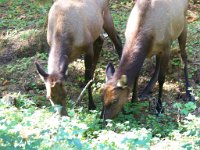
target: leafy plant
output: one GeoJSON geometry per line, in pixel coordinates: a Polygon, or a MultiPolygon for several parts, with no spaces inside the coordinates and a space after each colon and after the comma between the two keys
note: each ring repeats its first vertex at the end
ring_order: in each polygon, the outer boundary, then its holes
{"type": "Polygon", "coordinates": [[[177,109],[178,113],[179,113],[186,116],[190,113],[194,111],[196,108],[197,107],[195,103],[193,102],[189,102],[184,104],[180,103],[176,103],[172,106],[177,109]]]}
{"type": "MultiPolygon", "coordinates": [[[[199,131],[200,122],[199,117],[191,114],[197,109],[199,109],[198,103],[200,98],[199,85],[193,85],[191,90],[197,102],[193,103],[176,102],[175,99],[170,97],[172,101],[165,103],[165,113],[157,116],[149,111],[149,102],[145,101],[143,102],[127,103],[118,117],[112,120],[106,120],[106,124],[103,124],[103,120],[100,117],[102,106],[100,90],[105,82],[105,69],[107,62],[111,61],[117,66],[119,61],[117,54],[113,52],[114,48],[111,42],[104,33],[107,47],[104,47],[101,56],[100,61],[97,66],[95,80],[93,84],[93,93],[97,106],[97,111],[87,111],[86,104],[87,98],[84,98],[82,106],[75,107],[72,98],[74,96],[71,92],[78,90],[75,86],[84,80],[82,76],[76,77],[77,83],[72,83],[66,82],[65,84],[71,88],[66,99],[68,116],[61,117],[59,114],[60,106],[56,106],[52,107],[45,97],[45,87],[39,87],[35,79],[35,73],[29,74],[26,84],[30,89],[17,93],[10,93],[16,100],[16,104],[11,106],[0,102],[0,149],[82,149],[86,150],[95,149],[172,149],[200,149],[200,129],[199,131]],[[37,95],[33,94],[37,91],[37,95]]],[[[0,25],[0,29],[6,29],[6,33],[12,36],[19,33],[18,31],[22,30],[31,29],[23,32],[19,38],[26,39],[30,34],[34,34],[37,30],[43,26],[46,20],[48,10],[52,1],[49,0],[36,2],[32,0],[23,1],[23,0],[10,1],[0,0],[2,6],[8,5],[2,9],[5,13],[1,13],[0,25]]],[[[6,83],[17,84],[21,86],[19,82],[25,73],[35,72],[30,67],[34,66],[33,62],[36,60],[47,62],[48,53],[39,53],[32,57],[18,59],[13,63],[3,65],[0,69],[0,83],[4,86],[1,91],[7,90],[6,83]],[[10,78],[11,75],[16,75],[16,78],[10,78]]],[[[189,61],[189,75],[191,78],[198,69],[199,47],[199,20],[188,25],[189,36],[187,45],[188,57],[193,60],[195,65],[189,61]]],[[[111,5],[111,10],[115,25],[121,36],[123,43],[125,39],[123,37],[127,19],[133,6],[133,1],[127,0],[120,0],[111,5]]],[[[180,63],[180,58],[173,58],[172,63],[176,68],[180,63]]],[[[74,65],[76,68],[76,64],[84,62],[80,59],[74,65]]],[[[8,42],[4,41],[1,45],[5,46],[8,42]]],[[[81,72],[84,72],[83,69],[77,69],[81,72]]],[[[166,91],[171,95],[170,91],[166,91]]],[[[0,101],[4,101],[2,97],[0,101]]]]}

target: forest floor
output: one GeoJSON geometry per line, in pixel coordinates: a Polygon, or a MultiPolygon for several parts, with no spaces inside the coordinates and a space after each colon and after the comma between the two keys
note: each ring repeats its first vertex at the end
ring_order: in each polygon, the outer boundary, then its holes
{"type": "MultiPolygon", "coordinates": [[[[27,7],[31,7],[26,2],[22,3],[23,7],[15,6],[14,2],[8,2],[1,5],[1,12],[5,11],[8,13],[1,13],[1,18],[6,20],[1,25],[1,40],[0,47],[1,45],[0,56],[0,98],[12,92],[18,93],[19,92],[25,94],[45,96],[45,88],[37,73],[33,62],[38,61],[43,65],[47,65],[47,60],[48,46],[46,42],[46,33],[44,25],[45,19],[42,15],[47,13],[47,11],[41,12],[41,10],[35,10],[32,8],[35,12],[40,12],[37,16],[26,13],[27,7]],[[38,20],[34,23],[33,18],[38,20]]],[[[199,95],[200,69],[200,25],[199,12],[200,6],[190,4],[187,19],[189,23],[188,26],[188,35],[187,44],[188,58],[189,66],[188,64],[189,77],[192,89],[196,95],[199,95]]],[[[172,48],[173,50],[165,84],[164,87],[164,98],[167,103],[170,103],[175,100],[182,99],[182,95],[184,95],[185,90],[184,84],[183,65],[180,58],[177,42],[174,42],[172,48]]],[[[94,89],[94,96],[96,94],[103,84],[105,80],[105,70],[106,64],[110,61],[117,65],[119,61],[113,46],[109,39],[105,36],[103,49],[96,71],[95,70],[96,77],[93,85],[94,89]]],[[[82,90],[84,81],[84,70],[83,59],[80,58],[69,66],[69,76],[66,82],[66,88],[70,99],[76,99],[82,90]]],[[[129,2],[122,4],[124,3],[114,2],[111,7],[113,18],[117,29],[124,43],[124,34],[127,18],[133,4],[129,2]]],[[[155,65],[154,58],[145,60],[139,81],[139,90],[140,92],[152,75],[155,65]]],[[[156,85],[153,92],[153,96],[156,96],[158,90],[156,85]]],[[[97,95],[96,103],[101,103],[98,93],[97,95]]]]}
{"type": "MultiPolygon", "coordinates": [[[[0,4],[0,56],[0,99],[12,99],[21,95],[25,95],[26,98],[33,100],[37,107],[50,106],[50,102],[46,98],[46,90],[44,85],[36,71],[34,63],[36,60],[43,66],[47,67],[48,52],[49,48],[46,41],[46,30],[45,26],[49,5],[38,3],[40,2],[34,2],[32,6],[28,1],[26,2],[21,0],[13,1],[8,1],[3,0],[0,4]]],[[[187,41],[188,63],[188,71],[191,88],[193,94],[196,99],[197,109],[192,113],[198,116],[200,115],[200,15],[200,4],[196,4],[194,5],[190,3],[187,17],[188,23],[188,36],[187,41]]],[[[174,103],[184,103],[184,97],[185,91],[183,69],[183,64],[181,61],[177,41],[172,44],[172,54],[168,69],[164,86],[163,99],[165,107],[165,113],[172,111],[174,103]]],[[[103,34],[105,43],[95,72],[95,78],[93,84],[93,96],[98,110],[102,110],[101,90],[105,82],[105,72],[106,64],[111,61],[116,67],[119,62],[118,57],[110,40],[105,34],[103,34]]],[[[70,64],[69,67],[68,77],[65,83],[65,87],[67,92],[67,100],[72,101],[76,101],[83,88],[84,78],[84,68],[83,57],[81,57],[70,64]]],[[[118,2],[120,1],[112,1],[111,10],[115,26],[124,44],[124,32],[129,14],[134,4],[130,1],[118,2]]],[[[153,73],[155,65],[155,59],[154,57],[150,59],[146,59],[141,72],[139,80],[139,91],[140,93],[149,80],[153,73]]],[[[150,98],[146,100],[148,102],[158,96],[158,87],[157,83],[150,98]]],[[[81,103],[84,108],[87,108],[87,94],[85,94],[81,103]]],[[[138,101],[139,105],[141,105],[140,111],[148,109],[148,105],[142,106],[143,101],[138,101]]],[[[134,114],[135,118],[140,120],[140,114],[134,114]]],[[[149,110],[147,113],[151,113],[149,110]]]]}

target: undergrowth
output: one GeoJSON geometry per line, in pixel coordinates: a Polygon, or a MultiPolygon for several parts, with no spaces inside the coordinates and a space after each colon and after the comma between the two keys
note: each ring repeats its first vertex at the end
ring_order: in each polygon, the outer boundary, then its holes
{"type": "MultiPolygon", "coordinates": [[[[102,50],[101,57],[105,60],[99,62],[96,70],[97,74],[93,86],[94,98],[98,104],[98,111],[86,111],[85,102],[82,107],[74,107],[73,101],[69,96],[67,99],[67,108],[68,116],[62,118],[59,114],[60,106],[50,107],[45,97],[45,87],[39,87],[35,81],[36,77],[34,73],[28,76],[26,80],[29,88],[25,92],[9,93],[7,97],[0,98],[0,149],[10,150],[11,149],[56,149],[83,149],[85,150],[96,149],[100,150],[125,149],[200,149],[200,118],[194,115],[199,108],[200,96],[200,85],[194,84],[191,89],[197,103],[177,101],[173,98],[171,104],[164,102],[165,113],[158,116],[151,110],[151,105],[148,101],[132,103],[128,103],[124,106],[123,110],[115,120],[106,120],[105,124],[100,118],[100,113],[102,106],[99,93],[100,89],[105,81],[105,70],[106,62],[113,61],[116,66],[118,63],[118,56],[111,51],[106,51],[110,45],[110,41],[106,39],[107,43],[107,47],[102,50]],[[34,94],[35,90],[38,95],[34,94]]],[[[30,0],[25,1],[21,0],[12,1],[0,0],[1,8],[0,29],[5,30],[7,35],[11,31],[18,35],[20,30],[33,29],[20,35],[20,39],[26,39],[31,34],[35,32],[35,28],[42,28],[46,20],[48,10],[52,1],[48,3],[30,0]]],[[[8,84],[17,84],[21,86],[19,82],[28,69],[33,65],[34,60],[47,61],[47,53],[37,54],[36,56],[18,59],[11,63],[0,67],[0,82],[4,87],[8,84]],[[12,80],[13,75],[16,76],[12,80]]],[[[188,25],[189,36],[187,46],[189,57],[193,61],[189,65],[189,78],[193,78],[198,70],[199,65],[198,61],[199,57],[199,20],[188,25]]],[[[133,4],[131,0],[122,0],[112,4],[111,9],[115,25],[123,38],[127,18],[133,4]]],[[[181,62],[179,58],[174,58],[170,63],[176,67],[180,66],[181,62]]],[[[74,82],[71,86],[67,83],[71,90],[77,90],[74,82]]],[[[80,75],[75,82],[83,82],[84,78],[80,75]]],[[[170,94],[170,90],[165,92],[170,94]]],[[[78,64],[76,63],[69,69],[78,64]]]]}
{"type": "Polygon", "coordinates": [[[172,147],[173,145],[173,141],[179,145],[175,145],[180,149],[191,148],[198,149],[200,141],[200,118],[191,114],[197,106],[191,102],[184,104],[179,104],[175,103],[173,109],[174,110],[157,117],[141,110],[149,106],[147,103],[135,103],[133,104],[129,103],[125,106],[124,111],[114,120],[107,120],[105,125],[100,118],[100,111],[92,111],[88,112],[84,107],[72,107],[75,105],[68,99],[68,116],[62,118],[59,114],[60,106],[48,107],[43,106],[42,108],[36,107],[37,100],[25,95],[23,95],[19,94],[15,94],[16,106],[11,106],[2,102],[6,101],[1,98],[0,111],[0,149],[66,149],[121,149],[136,149],[141,148],[148,149],[159,146],[161,142],[163,147],[167,146],[165,142],[168,141],[168,145],[172,147]],[[180,107],[182,111],[178,111],[180,107]]]}

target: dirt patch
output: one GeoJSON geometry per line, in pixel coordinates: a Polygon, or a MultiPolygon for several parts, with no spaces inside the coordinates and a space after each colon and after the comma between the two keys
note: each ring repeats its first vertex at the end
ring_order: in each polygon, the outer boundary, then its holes
{"type": "Polygon", "coordinates": [[[19,32],[15,35],[6,35],[6,31],[5,31],[1,33],[0,46],[0,64],[4,64],[9,62],[13,60],[15,58],[29,57],[34,55],[38,52],[48,51],[49,48],[47,42],[46,38],[46,34],[44,31],[34,30],[26,30],[24,31],[19,32]]]}

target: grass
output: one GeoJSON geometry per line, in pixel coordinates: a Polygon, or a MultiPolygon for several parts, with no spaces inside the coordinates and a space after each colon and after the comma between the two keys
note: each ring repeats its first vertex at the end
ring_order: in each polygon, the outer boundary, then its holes
{"type": "MultiPolygon", "coordinates": [[[[169,147],[173,147],[173,141],[177,143],[177,147],[181,148],[193,147],[197,148],[200,141],[200,132],[199,128],[200,118],[190,114],[185,119],[177,121],[171,118],[172,112],[170,112],[169,116],[165,115],[158,117],[143,113],[134,120],[132,115],[140,113],[138,109],[148,106],[145,104],[131,104],[127,104],[125,111],[127,114],[120,114],[119,117],[114,120],[107,120],[107,124],[103,125],[101,120],[99,119],[100,111],[85,111],[85,108],[81,107],[73,108],[73,103],[68,100],[68,117],[60,117],[58,114],[59,106],[38,108],[34,102],[30,98],[25,95],[16,94],[16,99],[17,103],[17,107],[5,105],[1,103],[0,108],[0,129],[1,127],[0,136],[0,148],[31,149],[64,149],[68,148],[75,149],[136,149],[141,148],[148,149],[152,147],[155,147],[163,143],[162,147],[166,146],[165,142],[167,139],[169,147]],[[131,112],[126,110],[128,108],[133,107],[134,105],[136,109],[131,112]],[[165,140],[161,139],[165,137],[165,140]]],[[[177,111],[173,113],[182,114],[177,111]]],[[[191,104],[190,105],[195,106],[195,104],[191,104]]],[[[189,108],[186,107],[182,109],[189,108]]]]}
{"type": "Polygon", "coordinates": [[[12,0],[8,2],[6,1],[0,1],[1,7],[2,5],[1,14],[1,20],[0,29],[13,30],[23,30],[29,28],[38,28],[43,26],[46,20],[46,15],[48,11],[49,6],[50,6],[48,2],[47,4],[42,6],[32,0],[22,1],[24,0],[20,0],[14,1],[16,0],[12,0]]]}
{"type": "MultiPolygon", "coordinates": [[[[65,85],[68,92],[68,97],[66,97],[68,117],[59,117],[60,106],[51,107],[49,102],[45,97],[45,87],[36,72],[33,62],[38,61],[44,66],[46,66],[47,58],[47,53],[38,53],[34,56],[17,59],[7,64],[0,66],[0,127],[0,149],[85,149],[106,149],[110,150],[115,149],[199,149],[200,141],[200,118],[196,114],[200,101],[200,86],[196,83],[195,76],[198,71],[199,63],[199,53],[200,47],[199,38],[199,20],[188,25],[188,37],[187,48],[189,56],[189,73],[192,86],[192,92],[196,99],[196,103],[186,102],[176,98],[177,87],[184,92],[181,75],[177,75],[181,69],[181,62],[179,57],[175,56],[171,62],[172,69],[172,73],[169,73],[165,86],[172,84],[170,88],[165,88],[164,94],[164,103],[165,113],[157,117],[154,114],[153,104],[148,101],[132,103],[128,103],[124,106],[124,110],[113,120],[107,120],[107,125],[103,124],[100,115],[102,107],[101,96],[101,90],[105,81],[105,67],[108,61],[113,61],[116,66],[118,63],[118,55],[113,51],[113,47],[109,39],[105,37],[105,44],[96,71],[96,77],[93,86],[93,93],[97,109],[96,111],[87,111],[87,94],[83,99],[81,105],[74,108],[74,101],[79,95],[84,78],[83,77],[84,70],[82,58],[69,65],[69,75],[65,85]]],[[[37,1],[24,1],[20,0],[12,1],[4,1],[0,0],[0,4],[7,7],[3,7],[4,13],[1,12],[1,20],[0,29],[6,30],[11,36],[11,33],[20,34],[20,39],[25,39],[34,32],[43,27],[50,4],[45,2],[41,4],[37,1]]],[[[123,37],[127,18],[133,4],[132,2],[122,0],[111,4],[111,10],[117,30],[120,31],[120,36],[123,37]]],[[[152,69],[147,61],[141,74],[141,78],[149,78],[148,72],[152,69]]],[[[154,90],[153,98],[157,96],[154,90]]]]}

